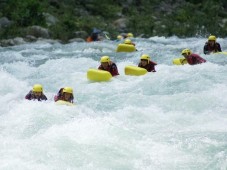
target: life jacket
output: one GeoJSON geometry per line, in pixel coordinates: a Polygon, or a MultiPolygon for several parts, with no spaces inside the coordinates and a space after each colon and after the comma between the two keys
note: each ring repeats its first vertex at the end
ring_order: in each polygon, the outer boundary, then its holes
{"type": "Polygon", "coordinates": [[[204,63],[207,61],[198,55],[196,54],[192,54],[190,55],[186,58],[186,59],[189,64],[192,65],[204,63]]]}
{"type": "Polygon", "coordinates": [[[144,68],[145,69],[149,72],[156,72],[155,68],[155,64],[156,65],[158,64],[150,60],[148,64],[146,66],[142,66],[141,61],[138,65],[138,67],[144,68]]]}
{"type": "Polygon", "coordinates": [[[89,36],[86,40],[87,42],[100,41],[99,34],[97,33],[92,33],[91,36],[89,36]]]}
{"type": "Polygon", "coordinates": [[[32,90],[30,91],[29,92],[25,97],[25,99],[30,100],[39,100],[37,101],[47,100],[47,97],[42,93],[40,97],[36,97],[33,92],[32,90]]]}
{"type": "Polygon", "coordinates": [[[215,42],[214,46],[211,46],[207,41],[204,47],[204,54],[209,54],[211,52],[221,52],[222,51],[221,48],[220,44],[216,42],[215,42]]]}
{"type": "Polygon", "coordinates": [[[98,68],[98,69],[103,70],[110,72],[112,76],[116,76],[119,75],[117,67],[115,63],[111,62],[110,65],[109,64],[107,69],[104,69],[104,68],[101,64],[98,68]]]}
{"type": "Polygon", "coordinates": [[[88,42],[92,42],[93,41],[90,35],[86,40],[88,42]]]}

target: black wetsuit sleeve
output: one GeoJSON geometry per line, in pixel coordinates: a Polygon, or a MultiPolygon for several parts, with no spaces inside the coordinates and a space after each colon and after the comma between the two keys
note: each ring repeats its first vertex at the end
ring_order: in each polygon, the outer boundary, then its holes
{"type": "Polygon", "coordinates": [[[32,96],[31,98],[31,90],[25,97],[25,99],[30,100],[31,100],[32,96]]]}
{"type": "Polygon", "coordinates": [[[217,48],[218,52],[222,52],[221,47],[219,43],[217,43],[217,48]]]}
{"type": "Polygon", "coordinates": [[[204,53],[205,54],[209,54],[210,53],[208,49],[208,45],[206,43],[204,46],[204,51],[203,49],[204,53]]]}
{"type": "Polygon", "coordinates": [[[47,98],[44,94],[42,97],[42,100],[47,100],[47,98]]]}
{"type": "Polygon", "coordinates": [[[111,72],[112,76],[119,75],[118,69],[115,63],[114,62],[111,66],[111,72]]]}

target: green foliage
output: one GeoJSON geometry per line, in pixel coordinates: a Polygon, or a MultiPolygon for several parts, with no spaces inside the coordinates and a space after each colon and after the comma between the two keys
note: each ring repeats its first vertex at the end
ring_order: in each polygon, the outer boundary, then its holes
{"type": "Polygon", "coordinates": [[[134,32],[138,34],[141,33],[146,34],[150,34],[152,33],[154,28],[154,23],[153,25],[154,20],[153,20],[152,16],[148,15],[146,16],[134,15],[136,16],[131,16],[129,22],[128,29],[129,31],[127,32],[134,32]]]}
{"type": "Polygon", "coordinates": [[[23,35],[22,29],[32,25],[37,25],[46,27],[50,30],[52,38],[60,39],[66,42],[74,36],[74,32],[79,31],[85,31],[89,34],[94,27],[110,32],[114,37],[119,34],[117,29],[113,26],[113,22],[117,19],[124,17],[129,21],[127,24],[126,32],[131,32],[135,35],[144,34],[148,36],[170,36],[175,35],[181,37],[198,35],[198,33],[205,35],[212,33],[218,36],[226,36],[227,32],[227,23],[223,22],[223,19],[227,18],[227,4],[226,0],[186,0],[181,2],[174,0],[170,1],[166,0],[161,1],[157,0],[135,0],[131,1],[111,0],[68,0],[56,1],[54,5],[45,0],[7,0],[7,3],[0,2],[0,17],[5,16],[14,22],[14,24],[6,29],[1,29],[0,36],[3,38],[18,36],[23,35]],[[56,17],[59,21],[55,25],[47,26],[43,13],[48,13],[56,17]]]}
{"type": "Polygon", "coordinates": [[[3,10],[4,10],[4,12],[5,16],[12,20],[16,22],[16,25],[21,26],[39,25],[43,25],[45,24],[43,15],[42,14],[42,8],[40,4],[37,0],[8,0],[7,4],[3,10]]]}
{"type": "Polygon", "coordinates": [[[208,0],[206,1],[204,1],[203,6],[203,7],[202,11],[206,13],[209,17],[215,17],[219,14],[220,13],[218,12],[222,10],[219,2],[218,1],[208,0]]]}
{"type": "Polygon", "coordinates": [[[116,13],[121,11],[121,8],[112,3],[108,4],[107,1],[97,0],[96,1],[92,1],[92,2],[86,5],[88,11],[93,15],[97,16],[101,16],[105,18],[109,18],[113,17],[116,18],[116,13]]]}
{"type": "Polygon", "coordinates": [[[64,20],[60,22],[55,25],[50,27],[50,29],[52,33],[53,38],[57,39],[61,39],[64,43],[65,42],[69,39],[73,38],[73,33],[76,27],[76,23],[73,20],[66,18],[64,20]]]}
{"type": "Polygon", "coordinates": [[[23,28],[19,27],[15,25],[12,25],[12,26],[6,29],[0,29],[0,35],[1,39],[7,39],[17,37],[23,36],[23,28]]]}
{"type": "MultiPolygon", "coordinates": [[[[172,23],[165,20],[161,21],[167,26],[167,29],[163,31],[168,33],[168,35],[187,36],[194,36],[198,34],[198,31],[199,33],[204,35],[210,32],[211,32],[217,35],[221,33],[223,30],[218,27],[218,21],[220,21],[220,19],[219,15],[222,7],[218,3],[218,2],[211,0],[209,0],[202,3],[198,1],[189,1],[195,3],[195,4],[190,3],[186,3],[181,6],[181,7],[176,9],[169,17],[168,15],[169,21],[172,21],[172,23]]],[[[222,15],[226,15],[223,12],[222,15]]]]}

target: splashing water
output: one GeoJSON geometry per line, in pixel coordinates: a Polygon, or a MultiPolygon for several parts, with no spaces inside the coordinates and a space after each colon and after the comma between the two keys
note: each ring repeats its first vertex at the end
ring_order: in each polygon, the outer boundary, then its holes
{"type": "MultiPolygon", "coordinates": [[[[134,38],[138,52],[130,53],[115,53],[117,42],[108,41],[91,43],[73,43],[65,45],[57,43],[40,42],[5,48],[0,48],[0,104],[0,169],[9,170],[19,169],[24,170],[86,170],[212,170],[226,170],[227,166],[227,66],[227,56],[219,54],[205,56],[202,50],[206,39],[196,38],[180,39],[176,37],[165,38],[161,37],[153,37],[148,39],[134,38]],[[87,81],[86,73],[89,68],[98,68],[99,60],[102,55],[108,55],[117,64],[120,75],[109,82],[96,83],[87,81]],[[138,65],[140,54],[148,53],[157,64],[156,68],[157,72],[138,77],[124,75],[124,66],[129,65],[138,65]],[[189,48],[195,53],[199,54],[209,62],[193,66],[188,65],[180,66],[172,65],[172,59],[180,57],[183,48],[189,48]],[[53,97],[59,89],[65,86],[73,86],[76,103],[75,107],[55,105],[53,97]],[[44,85],[44,92],[48,99],[47,102],[26,101],[24,97],[36,82],[44,85]]],[[[222,49],[227,51],[227,39],[219,39],[222,49]]]]}

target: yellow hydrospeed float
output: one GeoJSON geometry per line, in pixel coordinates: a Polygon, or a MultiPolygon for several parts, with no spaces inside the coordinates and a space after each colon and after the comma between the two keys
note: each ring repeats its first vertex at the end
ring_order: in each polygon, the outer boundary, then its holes
{"type": "Polygon", "coordinates": [[[123,42],[125,43],[118,44],[116,51],[117,52],[132,52],[136,51],[136,48],[134,43],[131,43],[133,42],[129,39],[127,39],[123,42]]]}
{"type": "Polygon", "coordinates": [[[145,75],[147,72],[147,70],[143,68],[137,66],[133,66],[129,65],[125,67],[125,75],[129,75],[138,76],[145,75]]]}
{"type": "Polygon", "coordinates": [[[99,82],[104,81],[108,81],[112,78],[112,74],[111,76],[110,72],[102,70],[92,68],[88,70],[87,73],[87,79],[93,81],[99,82]]]}

